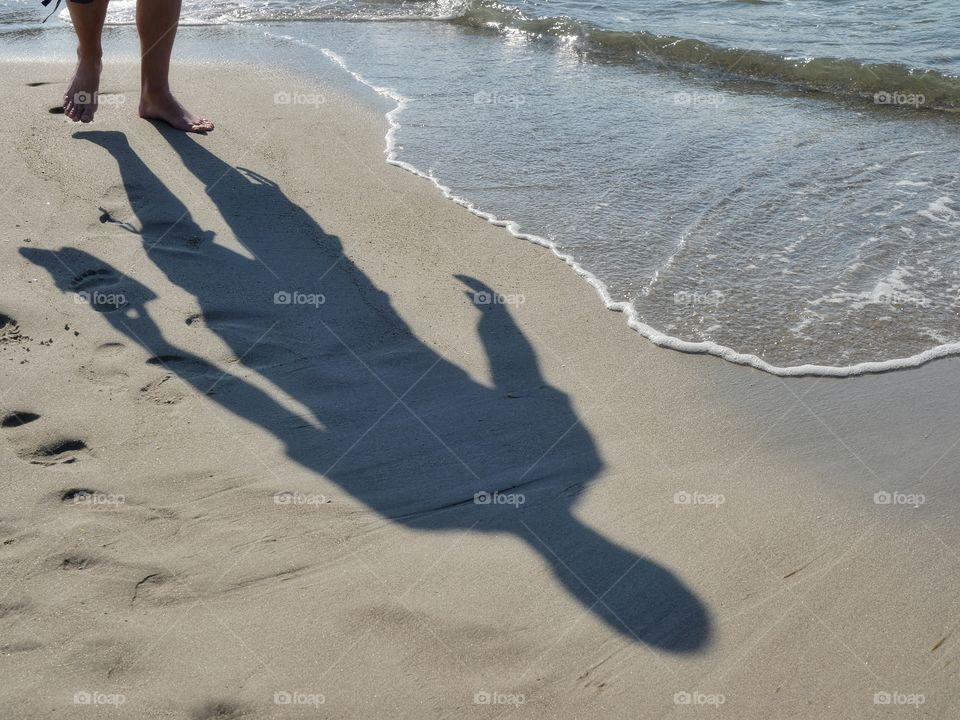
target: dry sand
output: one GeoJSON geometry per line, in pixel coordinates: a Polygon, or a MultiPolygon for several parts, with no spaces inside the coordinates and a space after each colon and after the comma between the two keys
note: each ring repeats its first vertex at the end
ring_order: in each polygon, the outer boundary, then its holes
{"type": "Polygon", "coordinates": [[[83,128],[46,111],[63,91],[67,66],[16,63],[3,65],[0,278],[0,716],[22,718],[662,718],[955,718],[960,707],[960,620],[956,402],[960,364],[949,359],[912,371],[845,380],[780,379],[718,360],[658,349],[635,334],[547,250],[519,241],[442,198],[433,185],[383,162],[384,118],[369,106],[297,80],[237,67],[179,68],[185,102],[219,121],[210,137],[180,136],[134,117],[136,67],[111,65],[103,89],[127,94],[83,128]],[[320,106],[273,104],[278,91],[324,94],[320,106]],[[889,505],[874,502],[876,492],[900,492],[889,505]],[[500,493],[487,505],[474,500],[481,492],[500,493]]]}

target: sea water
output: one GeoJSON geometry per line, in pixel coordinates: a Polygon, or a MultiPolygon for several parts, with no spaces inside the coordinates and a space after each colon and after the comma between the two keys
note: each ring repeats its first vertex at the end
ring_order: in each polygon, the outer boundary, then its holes
{"type": "MultiPolygon", "coordinates": [[[[447,195],[519,236],[546,245],[598,290],[599,297],[649,340],[680,350],[709,353],[776,373],[845,375],[912,365],[960,350],[960,23],[960,5],[942,0],[881,3],[852,0],[652,0],[406,1],[185,0],[179,56],[254,58],[306,72],[322,82],[354,83],[382,99],[392,127],[384,145],[388,160],[434,180],[447,195]]],[[[0,0],[0,53],[70,57],[72,42],[65,12],[45,23],[39,2],[0,0]]],[[[134,48],[134,0],[112,1],[107,34],[118,47],[134,48]]]]}

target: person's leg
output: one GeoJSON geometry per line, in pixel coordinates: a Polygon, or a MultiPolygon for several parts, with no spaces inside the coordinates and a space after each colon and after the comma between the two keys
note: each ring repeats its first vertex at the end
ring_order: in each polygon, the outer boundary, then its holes
{"type": "Polygon", "coordinates": [[[64,96],[63,103],[65,115],[74,121],[91,122],[97,107],[96,95],[98,91],[102,64],[101,36],[108,4],[108,0],[94,0],[88,3],[77,3],[70,0],[68,4],[71,20],[78,38],[78,66],[64,96]]]}
{"type": "Polygon", "coordinates": [[[181,130],[196,132],[206,132],[213,129],[213,123],[188,111],[175,99],[170,90],[168,80],[170,61],[179,19],[181,0],[137,0],[136,20],[141,46],[141,93],[139,111],[140,117],[162,120],[181,130]]]}

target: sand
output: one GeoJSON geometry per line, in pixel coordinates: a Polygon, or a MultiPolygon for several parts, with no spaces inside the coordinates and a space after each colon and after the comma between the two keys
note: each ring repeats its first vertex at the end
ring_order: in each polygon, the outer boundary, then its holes
{"type": "Polygon", "coordinates": [[[219,122],[208,137],[186,137],[135,118],[136,67],[110,65],[103,88],[115,94],[91,126],[79,127],[48,111],[65,88],[66,65],[4,64],[0,206],[0,626],[0,715],[21,718],[500,718],[792,718],[955,717],[959,701],[956,627],[960,621],[956,402],[960,364],[945,359],[911,371],[843,380],[781,379],[711,358],[658,349],[638,336],[550,251],[521,241],[444,199],[432,184],[384,162],[385,119],[372,105],[293,78],[237,66],[177,67],[183,100],[219,122]],[[274,103],[277,92],[318,96],[315,103],[274,103]]]}

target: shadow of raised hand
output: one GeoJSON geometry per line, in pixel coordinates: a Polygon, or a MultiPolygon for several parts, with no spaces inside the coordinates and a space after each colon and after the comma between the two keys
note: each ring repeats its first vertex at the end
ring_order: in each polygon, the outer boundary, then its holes
{"type": "MultiPolygon", "coordinates": [[[[604,466],[592,438],[566,396],[543,378],[535,353],[493,288],[472,277],[457,276],[478,309],[478,333],[490,366],[493,387],[485,386],[419,340],[393,308],[389,298],[343,253],[339,239],[324,232],[311,216],[262,175],[230,166],[183,134],[163,133],[187,167],[202,183],[245,254],[210,240],[211,234],[198,226],[189,211],[132,150],[121,132],[82,132],[75,135],[104,147],[117,160],[147,255],[171,282],[193,295],[201,309],[205,326],[229,346],[242,365],[255,371],[310,410],[326,429],[320,431],[244,380],[233,378],[210,399],[279,438],[294,461],[334,482],[355,499],[394,522],[419,530],[466,530],[514,534],[542,556],[566,591],[619,634],[672,652],[690,652],[706,645],[710,625],[706,609],[675,575],[653,561],[611,541],[576,518],[572,508],[580,491],[596,478],[604,466]],[[297,295],[323,297],[323,303],[283,302],[297,295]],[[207,243],[193,248],[191,238],[208,238],[207,243]]],[[[170,367],[202,393],[211,362],[171,345],[148,315],[149,291],[123,279],[144,301],[133,313],[104,313],[106,320],[152,355],[190,359],[170,367]]],[[[68,268],[116,270],[88,255],[66,248],[60,251],[23,251],[28,258],[47,269],[63,290],[68,268]]]]}

